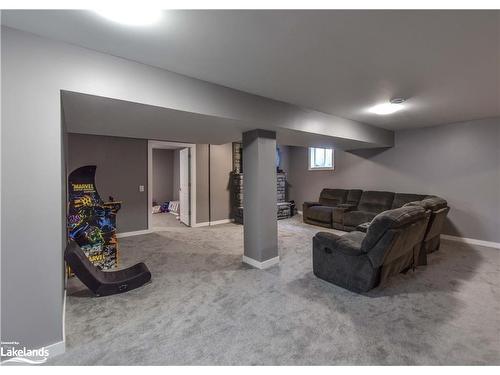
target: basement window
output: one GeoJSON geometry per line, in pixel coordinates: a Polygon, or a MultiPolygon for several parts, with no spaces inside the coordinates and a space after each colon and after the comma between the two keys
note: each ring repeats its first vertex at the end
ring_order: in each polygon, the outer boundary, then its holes
{"type": "Polygon", "coordinates": [[[309,170],[334,170],[334,153],[332,148],[325,148],[309,147],[309,170]]]}

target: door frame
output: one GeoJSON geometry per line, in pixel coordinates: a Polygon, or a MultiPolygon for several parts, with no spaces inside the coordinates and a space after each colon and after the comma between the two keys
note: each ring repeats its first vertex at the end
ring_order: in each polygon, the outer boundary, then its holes
{"type": "Polygon", "coordinates": [[[153,231],[152,220],[153,180],[153,149],[167,149],[190,148],[190,169],[189,173],[190,183],[190,210],[189,219],[190,227],[196,226],[196,144],[152,140],[148,140],[148,185],[147,189],[148,199],[148,231],[153,231]]]}

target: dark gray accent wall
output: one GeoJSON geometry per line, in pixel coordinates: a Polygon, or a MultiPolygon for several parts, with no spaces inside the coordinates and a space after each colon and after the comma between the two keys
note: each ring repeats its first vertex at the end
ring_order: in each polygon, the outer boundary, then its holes
{"type": "Polygon", "coordinates": [[[160,204],[164,202],[173,200],[174,194],[174,150],[168,149],[152,149],[152,171],[153,169],[152,178],[152,201],[160,204]]]}
{"type": "Polygon", "coordinates": [[[81,166],[88,165],[96,165],[96,186],[102,199],[106,201],[110,195],[123,202],[122,207],[117,215],[117,232],[123,232],[135,231],[147,229],[148,225],[147,221],[148,215],[147,198],[148,184],[147,171],[147,152],[148,142],[145,140],[126,138],[77,134],[68,134],[68,168],[70,172],[81,166]],[[144,185],[144,192],[139,192],[139,185],[144,185]]]}
{"type": "Polygon", "coordinates": [[[290,147],[290,169],[288,175],[291,196],[301,208],[303,201],[317,200],[321,189],[325,187],[369,189],[434,194],[444,197],[449,203],[451,210],[444,230],[445,234],[496,242],[500,241],[500,118],[489,119],[410,130],[396,131],[395,148],[350,152],[335,151],[335,171],[307,171],[307,148],[290,147]]]}
{"type": "Polygon", "coordinates": [[[232,169],[232,144],[228,143],[223,145],[215,145],[201,144],[196,145],[196,178],[197,210],[196,214],[197,218],[197,223],[205,223],[209,221],[216,221],[230,218],[230,205],[229,174],[232,169]],[[210,171],[210,180],[209,177],[209,169],[210,171]]]}
{"type": "Polygon", "coordinates": [[[210,217],[211,221],[216,221],[228,219],[230,216],[231,207],[230,200],[230,175],[232,168],[232,143],[228,143],[223,145],[210,145],[210,195],[211,203],[210,207],[211,213],[210,217]]]}
{"type": "MultiPolygon", "coordinates": [[[[94,135],[76,134],[71,133],[68,137],[68,168],[69,172],[81,165],[94,164],[98,166],[96,174],[96,184],[100,195],[105,200],[111,195],[118,199],[123,201],[123,205],[117,216],[118,232],[127,232],[147,229],[147,141],[138,139],[94,135]],[[145,193],[139,193],[139,184],[145,185],[145,193]]],[[[229,175],[232,165],[231,143],[223,145],[211,145],[210,149],[211,177],[211,187],[209,191],[209,149],[208,144],[202,144],[196,145],[196,223],[204,223],[209,221],[209,193],[211,198],[211,221],[228,219],[230,215],[229,175]]],[[[179,165],[178,150],[158,149],[153,149],[153,181],[153,200],[162,201],[178,198],[178,169],[179,165]],[[156,190],[161,191],[162,195],[155,198],[155,185],[157,181],[156,190]],[[168,191],[166,195],[162,192],[168,191]]]]}
{"type": "Polygon", "coordinates": [[[209,222],[209,179],[208,156],[208,144],[198,144],[196,147],[196,222],[200,223],[209,222]]]}

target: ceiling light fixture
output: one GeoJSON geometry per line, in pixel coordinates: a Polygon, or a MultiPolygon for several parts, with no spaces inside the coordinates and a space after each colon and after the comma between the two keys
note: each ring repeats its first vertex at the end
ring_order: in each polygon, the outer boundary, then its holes
{"type": "Polygon", "coordinates": [[[389,103],[384,103],[376,105],[370,108],[369,111],[376,114],[381,115],[386,115],[394,113],[404,108],[405,107],[401,104],[405,102],[405,98],[392,98],[389,103]]]}
{"type": "Polygon", "coordinates": [[[135,26],[145,26],[153,24],[157,22],[161,19],[162,15],[162,10],[142,9],[134,9],[122,8],[120,9],[116,9],[94,10],[97,14],[114,22],[126,25],[135,26]]]}

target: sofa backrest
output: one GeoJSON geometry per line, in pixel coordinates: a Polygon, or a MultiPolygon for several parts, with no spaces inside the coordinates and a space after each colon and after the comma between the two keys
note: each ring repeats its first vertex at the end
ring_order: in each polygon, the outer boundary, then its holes
{"type": "Polygon", "coordinates": [[[404,206],[405,204],[416,201],[420,201],[425,198],[425,195],[421,194],[401,193],[395,193],[394,199],[392,203],[391,209],[399,208],[404,206]]]}
{"type": "Polygon", "coordinates": [[[447,204],[446,200],[440,197],[434,196],[426,196],[423,200],[410,202],[404,206],[419,206],[431,212],[429,223],[426,232],[425,236],[425,240],[431,239],[441,234],[444,224],[447,215],[450,209],[447,204]]]}
{"type": "Polygon", "coordinates": [[[436,211],[432,211],[425,237],[425,240],[431,239],[441,234],[445,223],[446,217],[450,209],[449,207],[445,207],[436,211]]]}
{"type": "Polygon", "coordinates": [[[345,203],[346,201],[348,191],[344,189],[330,189],[326,188],[321,191],[319,199],[319,203],[326,206],[337,206],[338,204],[345,203]]]}
{"type": "Polygon", "coordinates": [[[363,190],[357,189],[350,189],[352,190],[348,190],[346,201],[345,203],[349,204],[358,205],[362,194],[363,192],[363,190]]]}
{"type": "Polygon", "coordinates": [[[375,213],[380,213],[387,210],[391,209],[392,203],[393,202],[395,193],[394,192],[378,191],[364,191],[361,196],[360,201],[358,205],[358,210],[363,211],[375,213]]]}
{"type": "Polygon", "coordinates": [[[447,207],[447,201],[444,199],[440,197],[434,196],[425,196],[423,199],[410,202],[409,201],[406,205],[412,206],[417,205],[429,210],[434,211],[436,211],[447,207]]]}
{"type": "Polygon", "coordinates": [[[372,222],[361,245],[361,250],[366,252],[372,263],[373,267],[380,267],[385,264],[392,262],[410,252],[413,252],[415,247],[423,241],[429,218],[430,212],[418,206],[408,206],[383,212],[377,215],[372,222]]]}

